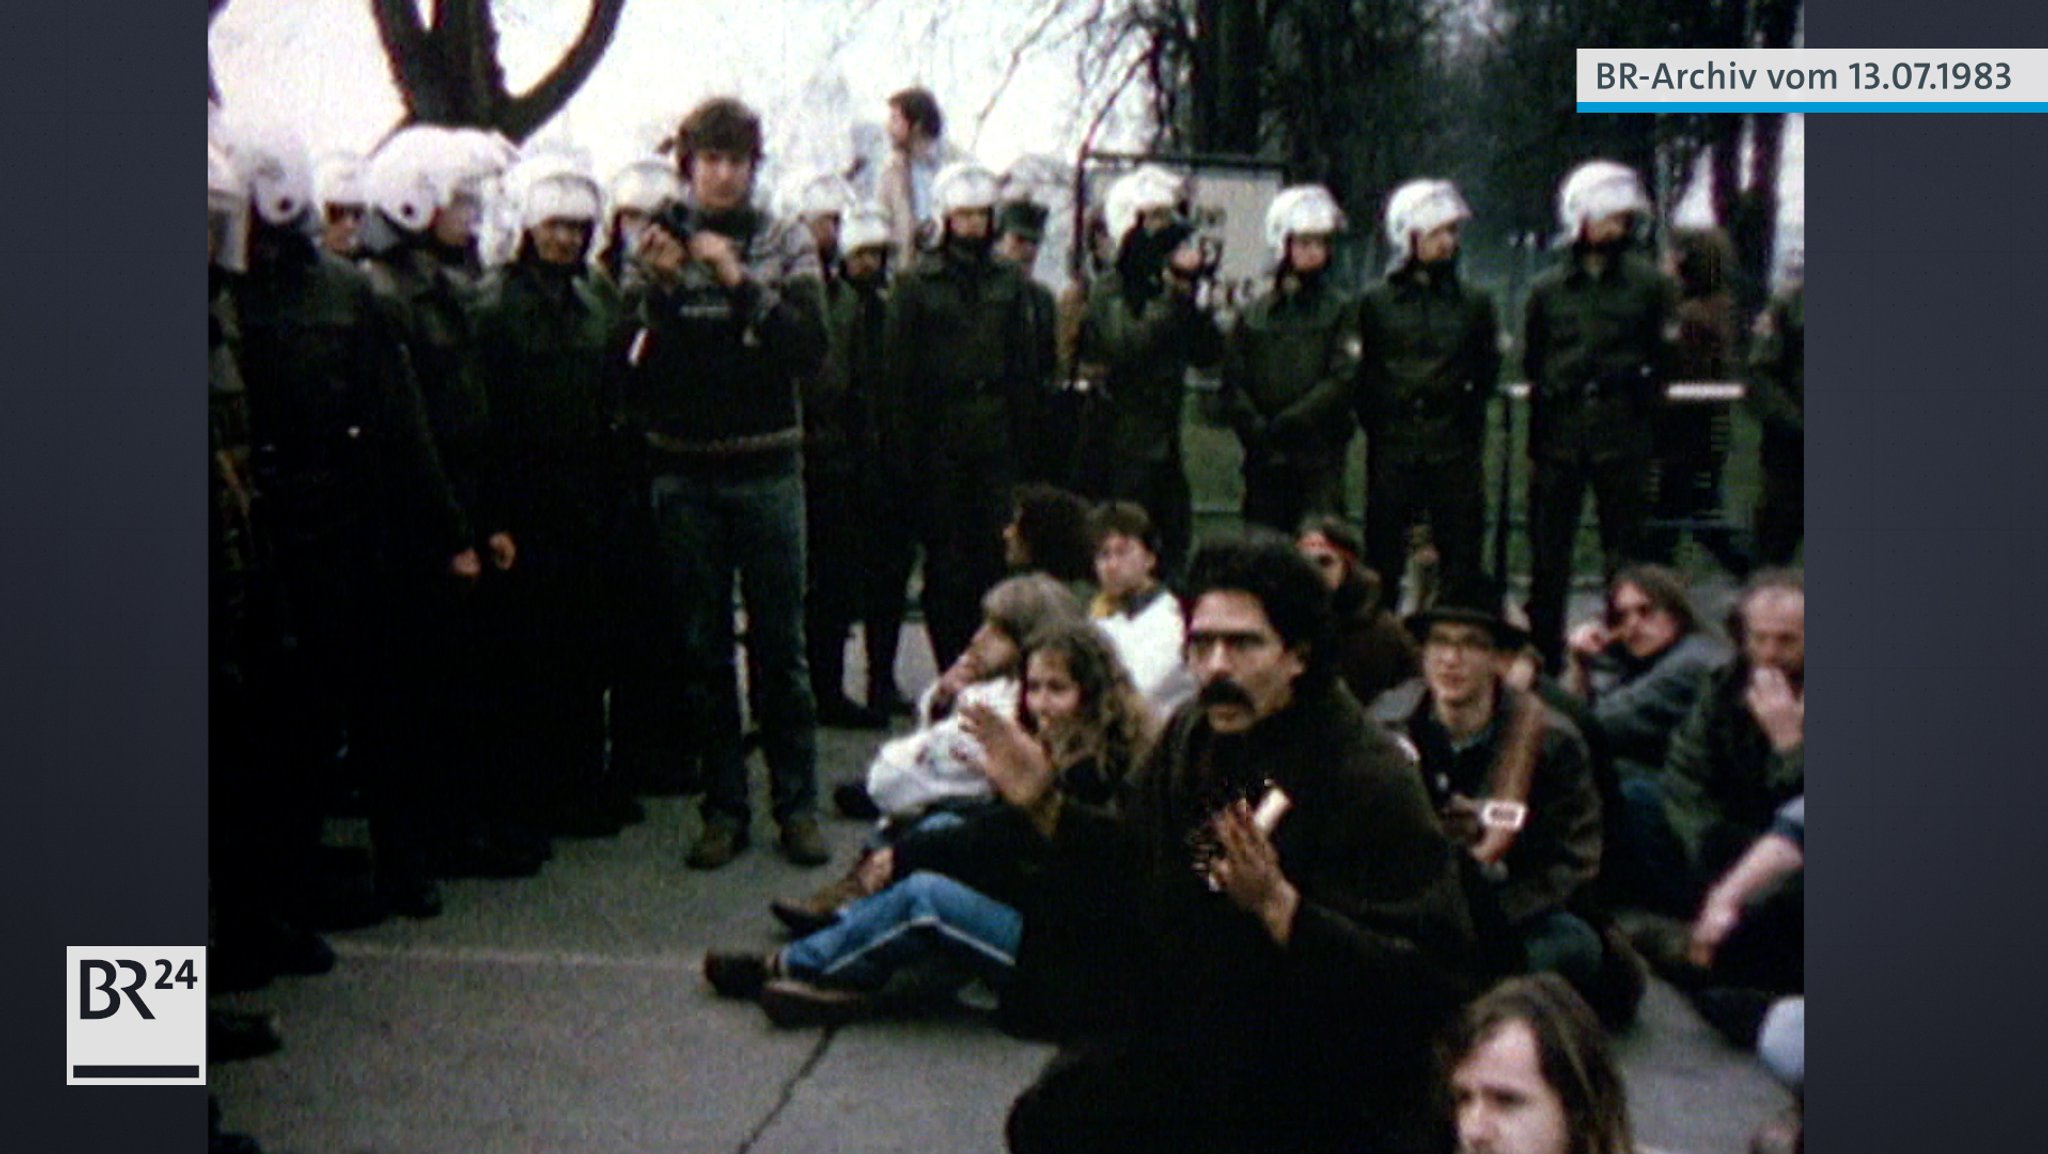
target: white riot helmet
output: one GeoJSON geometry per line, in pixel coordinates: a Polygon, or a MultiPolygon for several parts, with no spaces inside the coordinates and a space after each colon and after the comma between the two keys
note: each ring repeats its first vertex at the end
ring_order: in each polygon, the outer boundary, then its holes
{"type": "Polygon", "coordinates": [[[932,183],[933,213],[941,220],[950,213],[963,210],[993,210],[998,198],[999,182],[995,174],[976,162],[953,162],[940,169],[932,183]]]}
{"type": "Polygon", "coordinates": [[[1451,224],[1468,219],[1473,215],[1453,182],[1436,179],[1418,179],[1403,183],[1388,198],[1384,225],[1391,252],[1389,270],[1398,269],[1414,256],[1416,238],[1451,224]]]}
{"type": "Polygon", "coordinates": [[[886,248],[891,244],[887,218],[876,209],[866,206],[858,206],[851,210],[844,221],[841,233],[841,252],[850,254],[864,248],[886,248]]]}
{"type": "Polygon", "coordinates": [[[301,139],[289,129],[273,125],[249,125],[224,130],[228,154],[239,182],[247,193],[257,216],[264,222],[278,227],[304,222],[314,202],[310,157],[301,139]]]}
{"type": "Polygon", "coordinates": [[[632,162],[613,176],[609,191],[610,211],[615,212],[629,210],[651,215],[665,204],[679,199],[683,186],[672,162],[650,158],[632,162]]]}
{"type": "Polygon", "coordinates": [[[315,200],[323,208],[335,205],[363,207],[368,205],[365,177],[366,162],[361,155],[351,152],[335,152],[324,155],[315,164],[313,172],[315,200]]]}
{"type": "Polygon", "coordinates": [[[1121,177],[1112,185],[1106,197],[1105,218],[1113,242],[1120,245],[1146,212],[1161,208],[1174,208],[1182,196],[1182,180],[1173,173],[1156,165],[1144,165],[1121,177]]]}
{"type": "Polygon", "coordinates": [[[414,125],[391,136],[369,160],[365,183],[369,203],[394,227],[407,234],[423,233],[431,224],[437,210],[450,206],[460,196],[471,196],[481,202],[486,184],[509,165],[516,154],[502,136],[476,129],[453,129],[430,125],[414,125]]]}
{"type": "Polygon", "coordinates": [[[580,164],[565,159],[548,163],[527,174],[521,183],[520,222],[522,230],[529,230],[549,220],[566,219],[587,222],[594,230],[602,215],[602,191],[595,180],[580,164]]]}
{"type": "Polygon", "coordinates": [[[247,241],[250,200],[232,162],[225,151],[208,143],[208,193],[209,237],[213,263],[231,272],[246,272],[247,241]]]}
{"type": "Polygon", "coordinates": [[[1287,238],[1294,235],[1333,234],[1342,230],[1345,224],[1345,216],[1332,195],[1321,185],[1303,185],[1281,190],[1270,203],[1265,217],[1265,239],[1274,260],[1285,259],[1287,238]]]}
{"type": "Polygon", "coordinates": [[[1561,184],[1558,199],[1558,217],[1563,230],[1555,242],[1558,247],[1570,246],[1581,237],[1587,224],[1617,213],[1627,212],[1650,213],[1652,206],[1640,179],[1633,169],[1612,161],[1593,159],[1574,169],[1561,184]]]}
{"type": "Polygon", "coordinates": [[[788,213],[804,221],[817,217],[837,215],[843,219],[856,200],[852,187],[844,178],[836,174],[827,173],[811,177],[800,184],[789,198],[788,213]]]}

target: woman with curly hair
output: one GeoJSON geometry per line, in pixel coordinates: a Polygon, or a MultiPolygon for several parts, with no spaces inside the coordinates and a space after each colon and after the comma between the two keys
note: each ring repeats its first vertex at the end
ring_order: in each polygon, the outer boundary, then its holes
{"type": "MultiPolygon", "coordinates": [[[[980,977],[1005,997],[1015,978],[1026,924],[1050,896],[1046,888],[1066,884],[1043,871],[1044,842],[1013,807],[995,803],[947,823],[927,824],[895,845],[870,853],[860,871],[870,894],[820,919],[822,928],[769,955],[713,952],[704,959],[705,976],[720,995],[758,999],[777,1026],[821,1025],[851,1020],[869,1011],[876,995],[898,973],[940,971],[963,980],[980,977]]],[[[1016,718],[983,707],[973,710],[984,758],[1042,757],[1051,763],[1071,801],[1098,806],[1110,806],[1123,779],[1142,757],[1157,729],[1154,719],[1107,640],[1085,622],[1061,622],[1034,636],[1024,661],[1024,692],[1016,718]]]]}

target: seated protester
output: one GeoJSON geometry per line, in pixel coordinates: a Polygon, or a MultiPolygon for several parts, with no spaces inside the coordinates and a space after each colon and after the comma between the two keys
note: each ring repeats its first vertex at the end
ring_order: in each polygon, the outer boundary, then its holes
{"type": "Polygon", "coordinates": [[[1020,690],[1022,646],[1040,629],[1062,620],[1081,620],[1081,608],[1066,588],[1044,573],[1006,579],[990,590],[982,600],[983,621],[959,659],[921,696],[916,706],[917,729],[882,745],[870,765],[865,789],[887,823],[901,825],[914,820],[935,805],[987,800],[991,790],[979,767],[981,752],[961,726],[960,711],[965,705],[980,705],[1013,715],[1020,690]]]}
{"type": "Polygon", "coordinates": [[[1582,623],[1568,635],[1565,686],[1587,703],[1621,774],[1653,773],[1663,765],[1672,732],[1691,710],[1708,672],[1725,665],[1732,655],[1726,645],[1700,627],[1680,575],[1659,565],[1640,565],[1622,569],[1609,584],[1603,621],[1582,623]]]}
{"type": "Polygon", "coordinates": [[[1314,517],[1303,524],[1296,546],[1315,566],[1331,594],[1339,632],[1340,675],[1361,705],[1370,705],[1381,693],[1419,674],[1416,643],[1384,603],[1381,576],[1361,562],[1363,543],[1356,529],[1341,517],[1314,517]]]}
{"type": "MultiPolygon", "coordinates": [[[[944,822],[927,822],[898,842],[869,854],[860,869],[865,895],[820,920],[813,932],[770,956],[714,953],[705,958],[705,976],[722,995],[758,997],[771,1020],[781,1026],[829,1024],[858,1017],[874,1004],[874,996],[901,973],[938,970],[947,978],[981,977],[998,991],[1005,1019],[1027,1023],[1066,1018],[1062,1004],[1087,994],[1087,983],[1044,981],[1016,971],[1022,933],[1045,904],[1045,843],[1016,809],[995,804],[944,822]]],[[[1019,749],[1033,749],[1052,764],[1060,792],[1081,805],[1106,806],[1144,751],[1155,726],[1108,642],[1085,622],[1070,620],[1038,633],[1025,659],[1025,688],[1018,717],[974,707],[971,724],[992,758],[1015,756],[1019,749]]]]}
{"type": "Polygon", "coordinates": [[[1780,996],[1804,993],[1804,796],[1783,805],[1771,826],[1732,867],[1709,888],[1686,938],[1686,966],[1666,968],[1681,986],[1691,991],[1704,1017],[1732,1041],[1744,1047],[1756,1046],[1767,1013],[1780,996]]]}
{"type": "Polygon", "coordinates": [[[1488,582],[1485,587],[1450,591],[1431,609],[1409,619],[1409,626],[1422,648],[1423,676],[1381,696],[1372,709],[1374,718],[1406,736],[1419,754],[1422,775],[1451,840],[1465,846],[1485,879],[1473,914],[1490,952],[1510,969],[1558,972],[1586,991],[1598,978],[1604,951],[1599,933],[1567,907],[1598,872],[1601,846],[1600,806],[1583,740],[1570,722],[1538,699],[1502,684],[1506,659],[1527,641],[1498,611],[1499,598],[1488,582]]]}
{"type": "Polygon", "coordinates": [[[1441,1047],[1447,1105],[1459,1154],[1635,1154],[1626,1091],[1599,1021],[1568,984],[1551,974],[1510,978],[1470,1004],[1441,1047]]]}
{"type": "Polygon", "coordinates": [[[1047,573],[1085,598],[1093,578],[1093,540],[1089,521],[1090,511],[1086,500],[1066,490],[1040,483],[1026,483],[1013,490],[1013,517],[1003,530],[1005,564],[1012,575],[1033,572],[1047,573]]]}
{"type": "Polygon", "coordinates": [[[1066,878],[1057,942],[1027,933],[1020,949],[1073,947],[1069,973],[1086,973],[1092,1001],[1114,1015],[1081,1031],[1011,1109],[1008,1143],[1014,1153],[1423,1150],[1431,1038],[1471,990],[1474,946],[1455,861],[1411,760],[1337,683],[1333,627],[1321,581],[1288,539],[1269,532],[1204,543],[1190,565],[1189,664],[1201,686],[1126,784],[1113,813],[1064,797],[1046,758],[989,758],[995,788],[1048,841],[1048,868],[1066,878]],[[1290,801],[1272,805],[1270,785],[1290,801]]]}
{"type": "Polygon", "coordinates": [[[1694,707],[1674,733],[1661,772],[1622,781],[1630,837],[1652,907],[1676,916],[1691,914],[1708,884],[1765,832],[1780,807],[1804,792],[1803,755],[1804,605],[1803,576],[1796,570],[1769,570],[1753,575],[1738,598],[1729,623],[1740,657],[1708,678],[1694,707]]]}
{"type": "Polygon", "coordinates": [[[1183,650],[1184,618],[1181,603],[1158,578],[1160,537],[1144,508],[1134,503],[1119,501],[1099,505],[1091,521],[1095,543],[1094,570],[1099,591],[1089,611],[1098,626],[1111,640],[1139,690],[1161,717],[1170,713],[1194,693],[1194,681],[1186,666],[1183,650]]]}

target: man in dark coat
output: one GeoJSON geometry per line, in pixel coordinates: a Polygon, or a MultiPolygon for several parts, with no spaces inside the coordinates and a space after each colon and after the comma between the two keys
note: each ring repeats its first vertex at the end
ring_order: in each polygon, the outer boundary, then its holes
{"type": "Polygon", "coordinates": [[[252,132],[234,145],[235,163],[255,207],[247,271],[229,289],[241,339],[239,364],[246,391],[254,526],[272,550],[287,658],[267,685],[276,695],[267,757],[308,797],[314,773],[344,742],[369,799],[380,896],[390,911],[430,917],[441,909],[418,826],[411,754],[393,687],[394,607],[434,578],[474,579],[478,568],[469,528],[442,467],[405,352],[367,278],[343,261],[318,249],[313,241],[311,180],[302,145],[252,132]]]}
{"type": "Polygon", "coordinates": [[[602,215],[602,196],[594,178],[564,160],[531,162],[522,172],[521,234],[512,262],[488,275],[475,306],[479,375],[488,397],[502,468],[497,503],[518,541],[519,558],[503,608],[516,651],[518,748],[505,751],[522,772],[518,797],[506,806],[523,819],[571,836],[612,834],[636,814],[631,796],[607,771],[605,693],[611,685],[625,622],[619,619],[624,504],[618,496],[620,470],[610,424],[618,316],[616,297],[585,259],[602,215]]]}
{"type": "Polygon", "coordinates": [[[1077,490],[1095,500],[1126,500],[1145,508],[1161,531],[1161,575],[1174,585],[1192,540],[1192,501],[1182,453],[1181,432],[1188,367],[1215,365],[1222,356],[1222,336],[1212,316],[1196,303],[1204,258],[1189,224],[1176,214],[1180,183],[1168,172],[1147,166],[1119,179],[1108,197],[1110,230],[1117,243],[1115,266],[1090,285],[1076,345],[1079,371],[1094,382],[1084,413],[1076,479],[1077,490]]]}
{"type": "Polygon", "coordinates": [[[1590,990],[1602,962],[1600,934],[1568,907],[1598,872],[1602,840],[1600,804],[1583,738],[1568,720],[1533,696],[1503,684],[1504,657],[1526,643],[1522,633],[1500,618],[1498,590],[1490,584],[1447,592],[1445,599],[1407,622],[1422,649],[1423,677],[1385,694],[1372,710],[1374,718],[1405,734],[1420,753],[1422,772],[1446,828],[1477,863],[1491,908],[1478,915],[1483,931],[1494,929],[1506,960],[1517,970],[1558,972],[1582,990],[1590,990]]]}
{"type": "Polygon", "coordinates": [[[933,198],[943,225],[942,240],[892,285],[885,347],[890,360],[887,441],[890,457],[906,469],[901,480],[909,487],[924,548],[923,608],[937,665],[946,669],[964,650],[980,623],[980,599],[1005,573],[1001,530],[1010,521],[1012,491],[1021,479],[1039,368],[1050,363],[1051,332],[1032,328],[1030,288],[1016,265],[992,257],[997,177],[977,164],[947,165],[933,182],[933,198]]]}
{"type": "Polygon", "coordinates": [[[1439,829],[1414,763],[1337,681],[1327,598],[1314,571],[1285,538],[1265,534],[1205,544],[1190,568],[1189,662],[1202,686],[1122,792],[1116,814],[1060,797],[1046,762],[990,757],[996,788],[1050,840],[1050,868],[1061,871],[1076,908],[1047,915],[1062,931],[1022,943],[1020,974],[1062,972],[1107,1011],[1015,1103],[1007,1129],[1013,1151],[1407,1150],[1397,1137],[1426,1141],[1427,1040],[1468,991],[1473,941],[1452,850],[1439,829]],[[1043,957],[1041,946],[1074,949],[1065,959],[1043,957]],[[1268,799],[1275,788],[1292,803],[1284,809],[1268,799]]]}
{"type": "Polygon", "coordinates": [[[1635,221],[1651,207],[1635,172],[1610,161],[1591,161],[1574,170],[1559,193],[1565,258],[1533,284],[1526,308],[1523,363],[1531,386],[1529,439],[1531,584],[1527,606],[1532,639],[1553,670],[1562,667],[1566,610],[1584,494],[1591,487],[1598,515],[1605,575],[1642,556],[1654,474],[1654,427],[1675,352],[1677,285],[1632,248],[1635,221]]]}
{"type": "Polygon", "coordinates": [[[1496,387],[1501,359],[1499,324],[1492,298],[1466,284],[1458,272],[1459,229],[1471,212],[1451,182],[1425,179],[1406,182],[1389,197],[1384,230],[1394,256],[1384,280],[1367,290],[1359,306],[1360,370],[1355,404],[1368,441],[1368,473],[1365,497],[1366,562],[1385,582],[1384,604],[1401,607],[1412,526],[1425,514],[1441,561],[1440,586],[1460,589],[1480,573],[1486,510],[1484,463],[1487,407],[1496,387]]]}

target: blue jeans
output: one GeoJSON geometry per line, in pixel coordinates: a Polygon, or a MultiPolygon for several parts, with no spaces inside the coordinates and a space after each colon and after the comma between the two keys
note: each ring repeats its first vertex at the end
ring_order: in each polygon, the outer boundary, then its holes
{"type": "Polygon", "coordinates": [[[795,977],[821,984],[868,991],[881,989],[893,974],[917,965],[936,964],[958,967],[999,987],[1014,967],[1023,925],[1021,913],[943,875],[921,871],[847,907],[836,924],[791,944],[783,953],[784,970],[795,977]]]}
{"type": "Polygon", "coordinates": [[[759,706],[763,753],[770,773],[772,814],[779,823],[816,810],[816,706],[809,681],[804,630],[805,536],[801,472],[795,468],[760,478],[716,479],[673,473],[656,475],[651,486],[658,536],[683,630],[683,665],[692,695],[701,695],[698,734],[702,742],[707,788],[701,811],[706,822],[721,821],[746,829],[751,820],[734,653],[733,598],[735,572],[746,615],[750,670],[759,680],[754,697],[759,706]]]}

